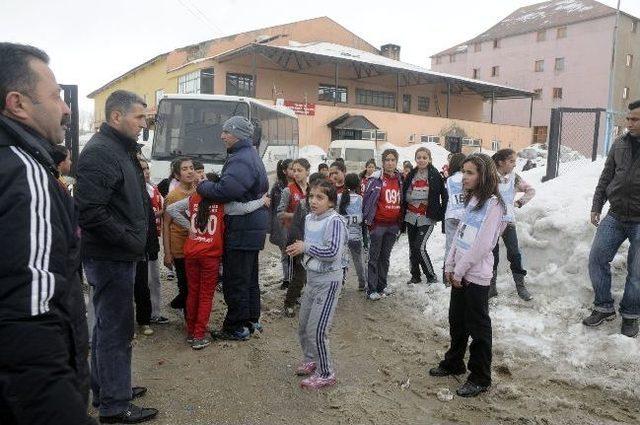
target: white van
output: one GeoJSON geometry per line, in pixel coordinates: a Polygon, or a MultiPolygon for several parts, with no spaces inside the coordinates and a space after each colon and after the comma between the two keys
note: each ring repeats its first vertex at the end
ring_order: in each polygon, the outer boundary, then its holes
{"type": "Polygon", "coordinates": [[[367,140],[336,140],[331,142],[328,153],[328,158],[329,164],[338,158],[343,158],[348,172],[359,172],[363,170],[367,161],[372,158],[377,160],[377,149],[375,141],[367,140]]]}

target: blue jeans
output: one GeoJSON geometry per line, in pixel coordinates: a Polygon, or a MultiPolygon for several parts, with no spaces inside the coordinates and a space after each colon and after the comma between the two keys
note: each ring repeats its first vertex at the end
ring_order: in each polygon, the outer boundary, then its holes
{"type": "Polygon", "coordinates": [[[91,384],[94,404],[99,404],[99,412],[101,416],[112,416],[120,413],[128,407],[132,397],[131,376],[131,343],[134,332],[134,312],[133,303],[136,262],[112,261],[85,259],[83,263],[88,281],[93,288],[93,302],[95,317],[91,349],[91,384]]]}
{"type": "Polygon", "coordinates": [[[619,248],[627,238],[630,242],[627,260],[627,275],[623,297],[620,303],[620,313],[623,318],[632,319],[640,318],[640,222],[619,221],[609,213],[598,226],[589,257],[589,273],[595,295],[594,310],[606,313],[615,312],[614,301],[611,292],[611,277],[610,264],[619,248]]]}

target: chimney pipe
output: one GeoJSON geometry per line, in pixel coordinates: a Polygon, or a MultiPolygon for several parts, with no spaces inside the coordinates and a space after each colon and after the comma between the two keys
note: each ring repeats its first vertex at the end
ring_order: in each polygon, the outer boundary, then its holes
{"type": "Polygon", "coordinates": [[[401,47],[399,45],[393,44],[386,44],[382,46],[381,45],[380,51],[381,49],[381,55],[391,59],[399,61],[400,59],[400,51],[401,47]]]}

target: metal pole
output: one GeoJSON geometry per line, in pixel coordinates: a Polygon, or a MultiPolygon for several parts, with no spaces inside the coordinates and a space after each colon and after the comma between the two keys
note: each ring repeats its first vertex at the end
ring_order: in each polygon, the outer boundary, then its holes
{"type": "Polygon", "coordinates": [[[447,89],[446,108],[446,118],[449,118],[450,97],[451,91],[451,86],[450,82],[447,82],[447,89]]]}
{"type": "Polygon", "coordinates": [[[548,151],[546,175],[542,179],[543,182],[554,178],[558,176],[559,154],[562,113],[557,107],[551,110],[550,128],[548,146],[548,151]]]}
{"type": "Polygon", "coordinates": [[[335,67],[335,72],[334,91],[334,106],[338,105],[337,104],[338,88],[338,78],[339,68],[339,64],[336,60],[335,67]]]}
{"type": "Polygon", "coordinates": [[[72,165],[70,174],[75,177],[76,166],[78,161],[79,151],[79,119],[78,96],[78,85],[61,85],[64,92],[64,100],[71,109],[71,121],[69,130],[65,132],[65,146],[71,151],[72,159],[72,165]]]}
{"type": "Polygon", "coordinates": [[[597,153],[599,134],[600,122],[601,116],[601,112],[597,110],[595,117],[594,136],[593,140],[592,153],[592,162],[597,160],[597,153]]]}
{"type": "Polygon", "coordinates": [[[534,97],[531,97],[530,102],[529,119],[529,128],[533,127],[532,126],[532,118],[534,102],[534,97]]]}
{"type": "Polygon", "coordinates": [[[400,98],[399,100],[400,92],[400,81],[399,73],[396,73],[396,111],[399,112],[400,112],[400,98]]]}
{"type": "Polygon", "coordinates": [[[490,123],[494,124],[494,108],[495,98],[495,94],[492,90],[491,97],[491,104],[490,119],[490,123]]]}
{"type": "Polygon", "coordinates": [[[617,1],[617,10],[613,34],[612,47],[612,51],[610,67],[608,94],[607,113],[605,129],[604,148],[604,152],[605,156],[611,144],[611,136],[613,125],[613,99],[614,83],[615,61],[618,28],[620,13],[620,0],[617,1]]]}
{"type": "Polygon", "coordinates": [[[256,98],[256,84],[257,74],[256,76],[257,70],[256,71],[257,65],[257,48],[255,45],[253,49],[252,66],[252,87],[251,91],[253,99],[254,98],[256,98]]]}

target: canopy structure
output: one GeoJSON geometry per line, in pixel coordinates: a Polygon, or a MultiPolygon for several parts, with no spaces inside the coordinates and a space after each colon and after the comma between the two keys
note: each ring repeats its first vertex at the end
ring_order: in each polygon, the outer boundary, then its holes
{"type": "Polygon", "coordinates": [[[369,120],[365,117],[361,115],[351,115],[347,113],[342,115],[334,120],[328,123],[327,126],[335,130],[347,129],[354,130],[378,130],[379,128],[369,120]]]}

